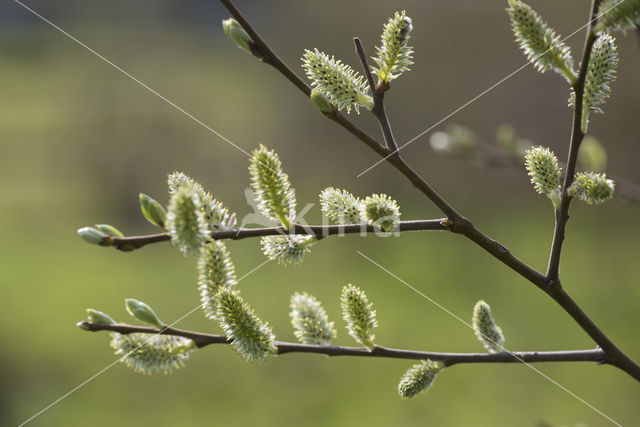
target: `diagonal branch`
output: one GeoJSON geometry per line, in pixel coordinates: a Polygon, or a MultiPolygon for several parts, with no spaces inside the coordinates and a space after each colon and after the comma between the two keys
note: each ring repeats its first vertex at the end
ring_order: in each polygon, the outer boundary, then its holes
{"type": "MultiPolygon", "coordinates": [[[[469,363],[524,363],[551,362],[595,362],[601,364],[607,364],[606,356],[601,349],[585,350],[539,352],[535,351],[527,352],[475,353],[448,353],[407,350],[376,346],[371,350],[365,347],[326,346],[302,344],[290,342],[274,341],[278,354],[297,353],[312,353],[330,356],[344,356],[386,358],[400,359],[441,361],[446,366],[469,363]]],[[[120,324],[97,324],[85,321],[78,324],[80,328],[91,332],[104,331],[118,332],[122,334],[139,333],[157,334],[179,336],[191,339],[200,348],[214,344],[230,344],[231,342],[226,336],[202,333],[166,327],[161,330],[149,327],[120,324]]]]}
{"type": "MultiPolygon", "coordinates": [[[[548,294],[559,304],[606,353],[608,361],[640,381],[640,366],[619,349],[595,324],[590,318],[562,288],[558,278],[557,272],[570,202],[566,190],[573,180],[578,149],[583,137],[579,124],[575,125],[575,117],[581,117],[582,95],[586,70],[591,48],[595,40],[592,28],[600,0],[592,0],[591,9],[591,21],[588,27],[581,71],[576,87],[576,105],[569,158],[563,189],[563,197],[558,213],[547,276],[542,274],[517,258],[502,244],[484,234],[470,221],[461,215],[403,160],[391,150],[382,146],[365,132],[352,123],[337,111],[326,116],[340,125],[373,150],[395,168],[440,209],[449,218],[445,222],[450,231],[463,235],[548,294]]],[[[253,39],[255,47],[263,53],[272,51],[239,12],[230,0],[220,0],[253,39]]],[[[291,71],[274,53],[272,57],[261,59],[278,70],[308,96],[310,92],[309,86],[291,71]]]]}

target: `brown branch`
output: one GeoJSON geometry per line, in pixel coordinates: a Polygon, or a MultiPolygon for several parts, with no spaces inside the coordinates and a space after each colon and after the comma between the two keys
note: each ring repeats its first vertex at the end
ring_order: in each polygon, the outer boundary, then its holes
{"type": "MultiPolygon", "coordinates": [[[[448,353],[407,350],[376,346],[371,350],[365,347],[326,346],[302,344],[290,342],[277,341],[273,342],[277,350],[277,354],[298,353],[312,353],[333,356],[345,356],[424,360],[441,361],[446,366],[468,363],[527,363],[550,362],[595,362],[601,364],[607,364],[605,353],[599,348],[590,350],[556,351],[540,352],[536,351],[524,352],[478,353],[448,353]]],[[[98,324],[87,322],[81,322],[77,325],[84,330],[95,332],[100,331],[111,331],[123,334],[140,333],[171,335],[185,337],[194,341],[195,345],[199,348],[214,344],[231,344],[227,336],[201,333],[166,327],[161,330],[149,327],[120,324],[98,324]]]]}
{"type": "Polygon", "coordinates": [[[384,104],[384,93],[386,88],[376,87],[376,85],[370,68],[367,59],[363,46],[359,38],[355,37],[353,40],[354,42],[356,53],[360,61],[371,90],[374,104],[371,111],[378,120],[387,148],[395,156],[399,156],[398,148],[393,135],[392,130],[384,104]]]}
{"type": "Polygon", "coordinates": [[[576,169],[579,149],[584,136],[581,126],[583,112],[583,99],[587,70],[592,48],[596,38],[593,27],[597,20],[597,11],[601,0],[591,0],[591,10],[578,79],[574,85],[575,99],[572,129],[567,164],[562,189],[562,196],[559,207],[556,211],[554,232],[546,276],[548,283],[548,293],[582,328],[606,353],[610,364],[619,367],[640,382],[640,366],[624,353],[594,322],[567,293],[562,287],[559,276],[559,268],[566,227],[569,217],[569,211],[572,199],[567,193],[568,188],[572,185],[576,169]]]}
{"type": "MultiPolygon", "coordinates": [[[[282,227],[248,228],[235,228],[227,230],[211,232],[212,240],[239,240],[247,238],[289,234],[310,235],[320,239],[333,235],[377,233],[381,233],[381,231],[372,226],[365,224],[333,225],[310,225],[292,224],[290,229],[282,227]]],[[[127,252],[139,249],[149,244],[168,241],[172,239],[166,232],[152,235],[119,237],[111,236],[106,237],[101,245],[114,247],[119,250],[127,252]]],[[[399,221],[396,232],[430,231],[437,230],[441,231],[448,230],[446,219],[399,221]]]]}
{"type": "MultiPolygon", "coordinates": [[[[576,92],[576,108],[568,165],[563,187],[564,192],[558,214],[558,223],[554,235],[548,271],[547,275],[541,274],[511,254],[505,246],[482,233],[467,219],[461,215],[446,201],[419,175],[393,151],[380,145],[377,141],[353,124],[338,112],[326,116],[342,126],[372,149],[393,166],[419,190],[429,198],[449,219],[445,222],[450,231],[464,235],[509,267],[549,294],[592,338],[605,351],[610,362],[640,381],[640,366],[627,356],[609,339],[565,292],[556,278],[564,232],[570,201],[565,191],[572,182],[579,145],[583,137],[577,117],[581,117],[582,101],[582,90],[576,92]]],[[[265,43],[229,0],[220,0],[253,39],[256,47],[261,53],[272,52],[265,43]]],[[[592,20],[588,27],[581,72],[575,87],[584,86],[586,67],[594,39],[591,25],[595,20],[595,11],[601,0],[592,0],[591,11],[592,20]]],[[[270,58],[260,58],[278,70],[308,96],[310,92],[309,86],[291,71],[274,53],[270,58]]]]}
{"type": "Polygon", "coordinates": [[[559,282],[559,266],[566,225],[569,218],[569,210],[572,198],[566,192],[573,182],[574,178],[580,145],[584,137],[581,125],[583,110],[583,96],[587,70],[593,44],[597,38],[592,30],[592,26],[597,19],[597,8],[600,0],[592,0],[590,20],[587,26],[587,32],[578,79],[573,86],[575,97],[572,131],[570,140],[568,157],[562,189],[562,197],[555,218],[555,226],[551,250],[546,275],[549,281],[559,282]]]}

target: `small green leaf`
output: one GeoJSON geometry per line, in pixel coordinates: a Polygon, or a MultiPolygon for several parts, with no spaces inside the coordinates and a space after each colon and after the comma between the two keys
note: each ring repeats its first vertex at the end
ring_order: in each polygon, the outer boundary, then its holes
{"type": "Polygon", "coordinates": [[[84,227],[77,230],[78,235],[85,241],[92,244],[99,245],[103,245],[108,239],[109,241],[109,236],[101,231],[93,227],[84,227]]]}
{"type": "Polygon", "coordinates": [[[126,308],[129,314],[141,321],[148,324],[154,326],[159,329],[163,329],[165,326],[163,322],[159,318],[150,306],[145,303],[141,301],[129,298],[126,298],[125,301],[126,308]]]}
{"type": "Polygon", "coordinates": [[[122,234],[119,230],[112,226],[108,224],[96,224],[95,227],[98,230],[110,236],[120,238],[124,237],[123,232],[122,234]]]}
{"type": "Polygon", "coordinates": [[[250,43],[252,43],[252,39],[248,34],[236,20],[232,18],[222,21],[223,30],[227,37],[231,40],[241,49],[253,55],[253,53],[250,47],[250,43]]]}
{"type": "Polygon", "coordinates": [[[86,311],[88,315],[88,321],[92,323],[99,324],[116,324],[117,322],[111,317],[105,313],[97,310],[91,309],[87,309],[86,311]]]}
{"type": "Polygon", "coordinates": [[[326,96],[316,90],[312,90],[310,95],[310,99],[313,104],[325,115],[334,113],[334,108],[330,101],[328,100],[326,96]]]}
{"type": "Polygon", "coordinates": [[[159,227],[163,229],[166,221],[166,212],[160,203],[144,193],[139,193],[139,199],[141,210],[146,219],[152,224],[159,227]]]}

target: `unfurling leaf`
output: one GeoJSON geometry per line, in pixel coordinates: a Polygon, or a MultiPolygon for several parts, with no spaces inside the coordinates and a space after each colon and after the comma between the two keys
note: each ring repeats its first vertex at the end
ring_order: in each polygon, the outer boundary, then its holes
{"type": "Polygon", "coordinates": [[[291,310],[290,315],[292,324],[294,328],[294,334],[299,341],[304,344],[329,346],[336,335],[336,331],[334,327],[334,322],[330,322],[325,310],[320,303],[312,296],[306,293],[295,293],[291,298],[290,306],[291,310]]]}
{"type": "Polygon", "coordinates": [[[96,223],[95,228],[105,234],[112,237],[120,238],[124,237],[123,233],[113,226],[108,224],[97,224],[96,223]]]}
{"type": "Polygon", "coordinates": [[[349,284],[343,288],[341,298],[341,305],[343,317],[347,325],[346,326],[349,333],[357,342],[371,349],[374,347],[372,329],[378,326],[376,318],[376,313],[373,309],[373,304],[369,302],[366,295],[361,289],[349,284]]]}
{"type": "Polygon", "coordinates": [[[221,241],[213,241],[204,246],[201,252],[197,263],[198,277],[198,287],[200,294],[203,309],[207,318],[216,320],[216,308],[215,297],[220,288],[230,288],[236,285],[237,281],[234,267],[225,244],[221,241]]]}
{"type": "Polygon", "coordinates": [[[112,333],[111,347],[115,349],[115,354],[121,356],[120,361],[137,372],[146,374],[159,373],[169,373],[184,366],[190,352],[196,349],[195,343],[191,340],[183,337],[143,333],[134,333],[128,334],[112,333]]]}
{"type": "Polygon", "coordinates": [[[160,203],[146,194],[140,193],[139,195],[139,199],[141,210],[146,219],[152,224],[163,229],[166,221],[166,214],[165,210],[160,203]]]}
{"type": "Polygon", "coordinates": [[[360,204],[360,217],[364,219],[368,224],[378,228],[385,232],[390,232],[394,230],[398,224],[400,216],[400,211],[396,201],[384,194],[375,194],[364,199],[360,204]]]}
{"type": "Polygon", "coordinates": [[[373,58],[378,66],[372,68],[373,73],[378,76],[378,84],[386,83],[398,77],[404,72],[409,70],[409,66],[413,64],[412,60],[413,48],[407,45],[413,28],[411,19],[402,11],[401,13],[395,12],[394,16],[390,18],[384,26],[381,38],[381,45],[376,47],[377,56],[373,58]]]}
{"type": "Polygon", "coordinates": [[[280,265],[287,265],[293,263],[301,263],[306,253],[310,252],[310,246],[318,240],[314,236],[306,235],[276,235],[274,236],[266,236],[262,237],[261,242],[263,253],[271,260],[277,261],[280,265]]]}
{"type": "Polygon", "coordinates": [[[129,314],[141,321],[156,327],[156,328],[160,329],[164,329],[164,324],[159,318],[150,306],[143,302],[135,299],[127,298],[126,297],[125,302],[126,308],[129,314]]]}
{"type": "MultiPolygon", "coordinates": [[[[592,47],[585,79],[582,106],[582,115],[581,128],[583,133],[587,133],[589,113],[594,112],[603,113],[599,106],[605,103],[611,92],[610,85],[615,79],[615,71],[618,61],[618,56],[617,49],[614,43],[615,39],[607,34],[602,34],[597,38],[592,47]]],[[[575,92],[571,92],[570,105],[575,105],[575,92]]]]}
{"type": "Polygon", "coordinates": [[[247,303],[241,297],[239,291],[226,288],[221,288],[216,297],[216,316],[219,323],[235,350],[244,358],[249,361],[262,360],[269,354],[275,354],[277,350],[274,344],[275,337],[269,324],[261,320],[247,303]]]}
{"type": "Polygon", "coordinates": [[[232,18],[230,18],[222,21],[223,30],[227,37],[235,43],[240,49],[244,50],[250,54],[253,54],[250,47],[250,43],[252,43],[252,39],[248,34],[236,20],[232,18]]]}
{"type": "Polygon", "coordinates": [[[402,398],[410,398],[429,389],[433,383],[437,374],[445,367],[439,362],[434,362],[430,360],[426,360],[414,365],[406,371],[398,386],[398,392],[402,398]]]}
{"type": "Polygon", "coordinates": [[[606,178],[606,174],[594,173],[588,173],[580,172],[575,175],[574,183],[568,188],[568,196],[577,197],[581,200],[589,204],[600,204],[611,199],[613,196],[615,188],[614,182],[611,180],[606,178]]]}
{"type": "Polygon", "coordinates": [[[373,99],[368,95],[369,87],[368,82],[358,73],[349,66],[317,49],[313,51],[306,50],[302,58],[303,66],[314,90],[324,95],[340,110],[346,108],[348,113],[353,106],[359,114],[359,107],[362,106],[370,110],[373,106],[373,99]]]}
{"type": "Polygon", "coordinates": [[[354,196],[350,193],[346,191],[329,187],[322,191],[319,196],[322,211],[332,223],[340,225],[351,224],[358,224],[364,222],[360,215],[360,207],[361,203],[360,199],[354,196]]]}
{"type": "Polygon", "coordinates": [[[538,71],[543,72],[551,69],[563,75],[572,85],[578,77],[572,68],[573,61],[570,48],[560,40],[560,36],[555,33],[530,6],[518,0],[508,0],[509,7],[507,9],[510,18],[513,31],[522,51],[538,71]]]}
{"type": "Polygon", "coordinates": [[[490,353],[496,353],[504,351],[503,345],[505,341],[501,328],[497,326],[491,314],[490,307],[487,303],[481,300],[475,304],[473,311],[472,324],[475,334],[478,339],[490,353]]]}
{"type": "Polygon", "coordinates": [[[261,213],[269,219],[283,225],[286,228],[290,227],[292,221],[295,217],[296,211],[296,201],[294,192],[291,188],[287,174],[283,172],[281,163],[277,154],[272,150],[268,150],[264,145],[260,145],[259,149],[253,151],[249,168],[251,179],[251,184],[258,207],[261,213]]]}
{"type": "Polygon", "coordinates": [[[117,322],[107,314],[97,310],[91,309],[87,309],[86,311],[88,315],[88,321],[92,323],[99,324],[116,324],[117,322]]]}
{"type": "Polygon", "coordinates": [[[313,104],[325,115],[334,114],[334,108],[330,101],[328,100],[326,96],[316,90],[312,90],[310,95],[310,99],[313,104]]]}
{"type": "Polygon", "coordinates": [[[610,33],[620,29],[625,35],[627,31],[640,27],[640,0],[603,0],[600,4],[597,15],[598,17],[598,22],[594,30],[600,32],[610,33]]]}
{"type": "Polygon", "coordinates": [[[104,243],[110,239],[109,236],[96,228],[92,227],[84,227],[77,230],[78,235],[85,241],[92,244],[100,245],[104,245],[104,243]]]}
{"type": "Polygon", "coordinates": [[[200,250],[209,239],[209,230],[202,207],[200,192],[196,186],[185,186],[180,188],[172,195],[169,203],[166,224],[167,230],[171,238],[173,244],[186,255],[199,253],[200,250]]]}

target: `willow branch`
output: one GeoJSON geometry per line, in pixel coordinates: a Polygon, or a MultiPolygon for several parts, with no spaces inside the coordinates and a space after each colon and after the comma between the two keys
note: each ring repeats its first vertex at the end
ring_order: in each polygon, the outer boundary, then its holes
{"type": "MultiPolygon", "coordinates": [[[[344,356],[386,358],[416,360],[424,360],[441,361],[446,366],[468,363],[527,363],[550,362],[595,362],[601,364],[607,364],[606,357],[602,349],[564,351],[532,352],[471,353],[448,353],[406,350],[377,346],[370,350],[364,347],[329,346],[313,345],[279,341],[274,342],[278,354],[299,353],[308,353],[321,354],[329,356],[344,356]]],[[[198,348],[214,344],[231,344],[227,336],[201,333],[166,327],[161,330],[149,327],[120,324],[98,324],[87,322],[82,322],[78,325],[85,330],[94,332],[101,331],[111,331],[123,334],[138,333],[157,334],[179,336],[192,339],[198,348]]]]}
{"type": "Polygon", "coordinates": [[[591,0],[590,20],[587,26],[587,32],[578,79],[573,86],[575,97],[572,131],[570,140],[568,157],[562,189],[562,197],[555,216],[555,225],[551,250],[546,275],[549,281],[559,282],[559,266],[562,248],[565,236],[566,224],[569,218],[569,210],[572,198],[566,193],[573,182],[574,178],[580,145],[584,137],[581,125],[583,110],[583,99],[587,70],[592,48],[596,38],[592,29],[597,19],[597,10],[600,0],[591,0]]]}
{"type": "MultiPolygon", "coordinates": [[[[403,161],[396,156],[387,157],[394,152],[383,146],[375,139],[354,124],[338,111],[324,115],[338,124],[368,146],[379,155],[384,158],[402,174],[420,191],[424,194],[446,215],[453,221],[462,216],[450,205],[433,189],[410,167],[403,161]]],[[[312,92],[310,86],[293,72],[270,48],[230,0],[219,0],[245,30],[253,40],[251,44],[254,55],[277,70],[307,96],[312,92]]]]}
{"type": "Polygon", "coordinates": [[[566,225],[569,218],[569,210],[572,198],[566,192],[573,182],[580,145],[584,137],[581,126],[581,121],[583,113],[583,97],[587,70],[592,48],[596,38],[592,29],[597,19],[597,10],[601,0],[592,0],[590,16],[578,80],[573,86],[575,94],[575,101],[571,136],[566,170],[562,187],[562,196],[560,204],[556,212],[554,233],[546,277],[548,284],[547,292],[583,329],[606,353],[609,363],[620,368],[640,382],[640,366],[622,351],[595,323],[568,294],[562,287],[559,276],[559,266],[565,234],[566,225]]]}
{"type": "Polygon", "coordinates": [[[388,86],[382,87],[376,87],[374,79],[369,65],[367,59],[364,48],[359,38],[355,37],[353,40],[354,42],[356,53],[360,61],[371,90],[374,104],[371,111],[378,121],[387,147],[393,154],[399,156],[398,148],[393,135],[389,119],[385,109],[384,100],[384,93],[388,86]]]}
{"type": "MultiPolygon", "coordinates": [[[[292,224],[291,228],[279,227],[251,228],[236,228],[211,232],[211,239],[216,240],[239,240],[247,238],[289,234],[310,235],[320,239],[333,235],[377,233],[383,233],[380,235],[387,235],[374,227],[366,224],[332,225],[310,225],[292,224]]],[[[103,241],[102,246],[112,246],[119,250],[127,252],[139,249],[150,244],[169,241],[171,237],[166,232],[152,235],[119,237],[110,236],[103,241]]],[[[446,219],[421,220],[400,221],[396,231],[401,232],[448,230],[446,219]]]]}
{"type": "MultiPolygon", "coordinates": [[[[620,350],[595,324],[561,287],[559,280],[554,280],[557,276],[557,272],[570,202],[566,192],[573,179],[579,146],[584,136],[581,131],[579,122],[582,110],[582,95],[584,87],[586,68],[595,37],[592,28],[600,0],[592,0],[591,9],[591,21],[588,26],[581,70],[578,80],[575,84],[576,90],[574,121],[569,158],[563,188],[563,196],[557,215],[557,219],[547,275],[540,273],[513,255],[505,246],[481,232],[471,221],[461,215],[403,160],[391,150],[383,146],[336,111],[326,116],[340,125],[363,142],[397,170],[438,207],[448,218],[445,224],[450,231],[463,235],[484,249],[497,259],[550,295],[582,328],[606,352],[609,363],[619,367],[640,382],[640,366],[620,350]]],[[[311,90],[309,86],[290,70],[274,53],[270,58],[260,58],[275,68],[308,96],[311,90]]],[[[262,52],[272,52],[246,20],[229,0],[220,0],[253,39],[255,46],[262,52]]]]}

